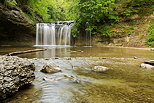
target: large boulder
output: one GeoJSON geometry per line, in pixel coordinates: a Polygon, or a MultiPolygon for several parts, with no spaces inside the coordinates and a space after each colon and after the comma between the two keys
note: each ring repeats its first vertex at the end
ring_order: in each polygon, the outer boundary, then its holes
{"type": "Polygon", "coordinates": [[[57,66],[53,63],[46,63],[43,67],[41,71],[41,72],[48,73],[55,73],[63,71],[57,66]]]}
{"type": "Polygon", "coordinates": [[[35,68],[34,63],[33,63],[27,59],[23,59],[15,56],[0,56],[0,100],[4,99],[12,95],[19,90],[20,87],[25,85],[28,84],[32,83],[32,82],[35,78],[34,72],[35,68]]]}
{"type": "Polygon", "coordinates": [[[108,68],[104,66],[94,66],[92,69],[92,71],[99,72],[104,72],[108,70],[110,68],[108,68]]]}

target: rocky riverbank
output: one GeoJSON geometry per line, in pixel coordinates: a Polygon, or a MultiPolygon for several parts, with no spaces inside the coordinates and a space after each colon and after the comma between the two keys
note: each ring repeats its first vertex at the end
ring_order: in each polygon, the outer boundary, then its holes
{"type": "MultiPolygon", "coordinates": [[[[23,103],[33,103],[38,102],[47,103],[51,101],[54,103],[59,103],[66,100],[66,103],[71,103],[86,102],[86,101],[90,102],[96,99],[99,101],[104,101],[114,103],[115,101],[120,102],[122,101],[127,102],[140,102],[141,99],[144,102],[153,103],[154,99],[153,98],[153,73],[154,73],[153,69],[149,70],[145,69],[142,69],[139,65],[145,61],[149,61],[149,58],[142,58],[137,56],[137,57],[126,58],[110,57],[66,57],[40,58],[27,59],[30,61],[34,63],[36,68],[35,73],[36,78],[33,83],[33,87],[26,88],[25,92],[21,90],[21,91],[11,98],[5,100],[4,103],[16,103],[19,101],[23,103]],[[52,73],[52,74],[40,72],[45,67],[53,68],[51,67],[61,68],[62,72],[52,73]],[[94,96],[99,95],[101,98],[94,96]],[[83,94],[87,92],[87,95],[83,94]]],[[[17,57],[18,59],[13,60],[23,59],[17,57]]],[[[14,58],[13,56],[8,58],[14,58]]],[[[9,60],[11,59],[6,59],[9,60]]]]}
{"type": "Polygon", "coordinates": [[[24,86],[24,85],[32,83],[32,82],[35,78],[34,72],[35,68],[34,63],[33,63],[27,59],[20,58],[15,56],[0,56],[0,100],[6,99],[8,97],[12,95],[18,91],[20,87],[24,86]]]}

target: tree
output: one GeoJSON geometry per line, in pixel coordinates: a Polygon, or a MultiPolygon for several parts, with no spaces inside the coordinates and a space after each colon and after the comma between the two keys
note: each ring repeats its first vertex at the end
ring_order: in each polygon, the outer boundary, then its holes
{"type": "Polygon", "coordinates": [[[112,20],[112,22],[117,19],[116,13],[114,11],[115,4],[115,0],[80,0],[79,3],[78,7],[79,11],[79,15],[77,19],[76,20],[77,24],[78,23],[77,27],[80,32],[80,30],[83,31],[85,29],[91,30],[93,34],[94,34],[100,31],[99,29],[98,31],[98,27],[100,29],[99,27],[107,23],[110,23],[112,20]],[[88,22],[89,23],[89,27],[87,28],[85,28],[86,23],[88,22]]]}

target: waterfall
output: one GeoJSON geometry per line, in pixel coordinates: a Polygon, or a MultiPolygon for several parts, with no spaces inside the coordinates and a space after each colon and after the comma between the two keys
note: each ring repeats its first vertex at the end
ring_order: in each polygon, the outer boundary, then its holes
{"type": "Polygon", "coordinates": [[[85,44],[84,42],[85,46],[83,47],[92,47],[92,39],[91,30],[88,30],[89,26],[90,27],[88,22],[86,22],[85,29],[86,27],[85,32],[84,38],[85,44]]]}
{"type": "Polygon", "coordinates": [[[36,46],[49,46],[62,45],[66,46],[70,45],[71,34],[71,30],[72,24],[74,21],[57,21],[59,22],[49,23],[37,23],[36,26],[36,46]]]}

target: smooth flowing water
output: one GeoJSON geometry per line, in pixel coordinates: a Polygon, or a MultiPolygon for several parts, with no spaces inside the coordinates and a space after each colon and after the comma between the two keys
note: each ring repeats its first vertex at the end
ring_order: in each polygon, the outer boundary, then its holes
{"type": "Polygon", "coordinates": [[[73,21],[58,21],[60,22],[50,23],[37,23],[36,26],[36,45],[34,46],[44,46],[51,45],[49,46],[54,45],[52,46],[57,45],[62,45],[67,46],[65,45],[70,45],[71,33],[71,29],[73,21]]]}
{"type": "MultiPolygon", "coordinates": [[[[12,98],[6,100],[5,103],[154,103],[154,70],[145,70],[139,67],[142,62],[143,62],[154,58],[154,52],[149,50],[129,48],[105,47],[66,47],[68,48],[60,47],[57,48],[53,47],[46,47],[48,51],[43,51],[39,52],[20,55],[17,56],[28,58],[34,62],[36,66],[36,70],[35,72],[36,78],[32,85],[26,87],[26,88],[22,89],[12,98]],[[62,72],[57,73],[53,74],[47,74],[40,72],[40,71],[44,64],[49,62],[54,63],[62,69],[62,72]],[[101,73],[91,71],[92,67],[100,65],[108,67],[109,69],[108,71],[101,73]],[[73,81],[67,77],[72,76],[80,82],[73,81]],[[50,81],[44,81],[43,78],[45,77],[52,80],[50,81]]],[[[29,47],[0,47],[1,54],[9,53],[11,49],[13,51],[18,50],[26,50],[31,48],[29,47]]]]}

